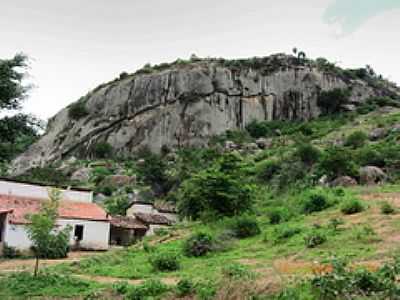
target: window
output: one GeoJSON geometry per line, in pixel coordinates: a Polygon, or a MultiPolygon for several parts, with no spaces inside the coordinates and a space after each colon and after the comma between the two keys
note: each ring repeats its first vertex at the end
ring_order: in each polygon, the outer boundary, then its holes
{"type": "Polygon", "coordinates": [[[75,225],[74,236],[76,241],[80,241],[84,239],[83,238],[84,226],[82,225],[75,225]]]}

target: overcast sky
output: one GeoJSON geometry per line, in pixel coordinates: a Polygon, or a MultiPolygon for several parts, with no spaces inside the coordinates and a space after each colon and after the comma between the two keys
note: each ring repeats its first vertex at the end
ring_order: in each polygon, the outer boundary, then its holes
{"type": "Polygon", "coordinates": [[[295,46],[313,58],[323,56],[346,67],[360,67],[369,64],[386,77],[400,84],[400,41],[399,37],[400,19],[400,0],[308,0],[304,1],[286,0],[167,0],[0,0],[0,58],[8,58],[19,52],[25,52],[31,59],[30,80],[35,86],[25,104],[24,111],[48,118],[98,85],[117,77],[122,71],[133,72],[148,62],[153,64],[172,61],[179,57],[188,58],[193,52],[202,57],[213,56],[229,58],[263,56],[278,52],[289,52],[295,46]]]}

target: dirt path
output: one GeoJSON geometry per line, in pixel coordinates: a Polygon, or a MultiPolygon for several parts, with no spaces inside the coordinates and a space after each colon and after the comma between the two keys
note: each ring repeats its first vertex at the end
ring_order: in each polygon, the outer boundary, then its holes
{"type": "MultiPolygon", "coordinates": [[[[0,261],[0,273],[14,272],[28,270],[33,270],[35,263],[35,259],[12,259],[0,261]]],[[[71,252],[68,254],[68,258],[64,259],[50,260],[40,260],[40,266],[43,267],[65,263],[70,263],[79,261],[83,258],[91,256],[98,255],[105,252],[88,252],[78,251],[76,252],[71,252]]]]}
{"type": "MultiPolygon", "coordinates": [[[[110,284],[118,282],[127,282],[128,284],[135,285],[139,285],[146,281],[142,279],[128,279],[112,277],[88,275],[78,274],[73,275],[73,276],[81,279],[98,282],[99,283],[110,284]]],[[[179,280],[178,278],[172,277],[165,277],[167,278],[163,278],[159,279],[165,284],[170,285],[176,285],[179,280]]]]}

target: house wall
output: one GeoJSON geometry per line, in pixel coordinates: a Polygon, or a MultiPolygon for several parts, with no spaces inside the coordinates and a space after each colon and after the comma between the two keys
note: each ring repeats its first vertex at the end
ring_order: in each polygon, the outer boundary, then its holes
{"type": "MultiPolygon", "coordinates": [[[[17,196],[35,198],[48,198],[49,187],[48,187],[22,183],[12,182],[0,180],[0,194],[17,196]]],[[[65,200],[81,202],[93,202],[93,192],[89,191],[63,190],[62,188],[62,199],[65,200]]]]}
{"type": "Polygon", "coordinates": [[[83,240],[79,244],[80,248],[84,249],[93,250],[107,250],[109,246],[110,228],[110,222],[96,221],[81,220],[69,219],[59,219],[58,223],[63,228],[68,225],[71,225],[72,227],[70,242],[70,246],[75,246],[76,242],[74,238],[74,229],[75,225],[84,225],[83,240]]]}
{"type": "MultiPolygon", "coordinates": [[[[61,229],[68,225],[72,225],[70,244],[73,248],[76,244],[73,234],[75,225],[84,225],[83,239],[79,244],[81,248],[91,250],[107,250],[109,242],[110,226],[109,222],[91,221],[83,220],[59,219],[57,222],[61,229]]],[[[25,225],[8,224],[6,227],[5,239],[4,240],[8,246],[14,247],[21,251],[28,250],[31,246],[31,242],[28,236],[25,225]]]]}

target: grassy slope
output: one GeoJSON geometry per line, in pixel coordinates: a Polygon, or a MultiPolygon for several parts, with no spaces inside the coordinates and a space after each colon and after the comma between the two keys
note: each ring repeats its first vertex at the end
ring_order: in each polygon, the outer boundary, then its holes
{"type": "MultiPolygon", "coordinates": [[[[357,187],[346,190],[363,201],[366,211],[345,217],[340,211],[339,204],[322,212],[309,215],[300,215],[283,224],[269,225],[267,214],[269,207],[266,200],[268,192],[261,187],[260,194],[265,193],[257,205],[258,220],[261,225],[262,233],[256,237],[234,241],[227,251],[213,253],[201,258],[189,258],[181,255],[181,267],[179,271],[166,273],[153,271],[148,260],[150,254],[144,250],[143,242],[125,250],[117,250],[84,260],[78,265],[62,265],[52,268],[56,272],[63,274],[113,277],[117,279],[140,279],[163,278],[172,283],[183,278],[191,278],[195,281],[207,281],[216,282],[222,279],[222,270],[227,264],[240,263],[257,274],[257,283],[277,289],[287,284],[287,280],[292,279],[294,275],[299,278],[314,271],[335,256],[350,258],[355,263],[359,263],[374,268],[397,253],[400,236],[397,232],[400,228],[400,214],[385,215],[380,212],[380,204],[384,199],[400,209],[400,185],[388,185],[380,187],[357,187]],[[327,242],[315,248],[306,248],[303,237],[315,228],[317,224],[327,237],[327,242]],[[301,232],[288,239],[276,242],[277,231],[285,228],[300,228],[301,232]],[[341,218],[344,222],[337,231],[328,226],[330,219],[341,218]]],[[[400,110],[396,109],[390,113],[383,115],[376,112],[358,117],[351,121],[313,121],[313,127],[319,129],[313,139],[314,144],[323,147],[338,139],[347,136],[355,130],[368,130],[380,126],[388,126],[400,121],[400,110]]],[[[171,230],[168,237],[155,237],[145,241],[158,250],[169,250],[181,253],[182,242],[192,232],[202,230],[218,233],[224,230],[225,225],[224,220],[220,222],[206,225],[198,223],[182,224],[171,230]],[[166,240],[160,244],[159,240],[166,240]]],[[[256,156],[256,160],[273,156],[282,151],[290,151],[291,146],[279,146],[274,150],[269,150],[256,156]]],[[[68,296],[69,293],[58,294],[58,287],[49,287],[38,290],[37,295],[56,296],[68,296]]],[[[17,296],[15,289],[4,280],[0,280],[3,296],[17,296]]],[[[279,196],[275,201],[287,201],[287,196],[279,196]]],[[[101,288],[94,285],[94,289],[101,288]]]]}

